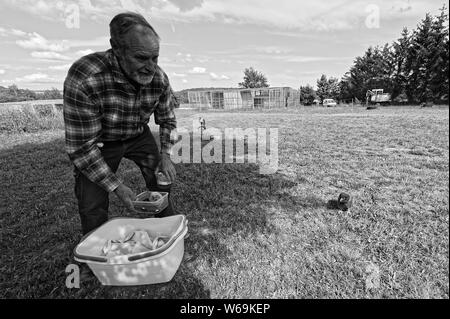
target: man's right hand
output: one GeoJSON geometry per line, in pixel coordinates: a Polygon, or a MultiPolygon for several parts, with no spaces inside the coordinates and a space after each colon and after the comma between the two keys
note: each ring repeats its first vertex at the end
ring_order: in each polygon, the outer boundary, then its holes
{"type": "Polygon", "coordinates": [[[136,200],[136,195],[130,188],[123,184],[121,184],[113,191],[124,204],[128,209],[134,212],[138,212],[134,209],[134,206],[132,202],[136,200]]]}

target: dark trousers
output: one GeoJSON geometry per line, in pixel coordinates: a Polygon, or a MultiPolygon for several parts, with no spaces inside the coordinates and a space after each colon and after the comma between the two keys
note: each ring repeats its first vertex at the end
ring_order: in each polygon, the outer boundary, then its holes
{"type": "MultiPolygon", "coordinates": [[[[159,191],[170,192],[170,186],[166,187],[158,186],[156,181],[155,170],[160,160],[160,155],[158,147],[152,134],[146,125],[143,133],[137,137],[124,141],[104,142],[104,146],[100,148],[103,158],[115,174],[123,157],[135,162],[140,169],[145,181],[147,189],[151,191],[159,191]]],[[[83,235],[105,223],[108,219],[109,195],[103,188],[92,182],[76,168],[74,169],[75,183],[75,194],[77,199],[83,235]]],[[[159,217],[166,217],[174,214],[170,196],[169,193],[169,203],[168,207],[157,215],[159,217]]]]}

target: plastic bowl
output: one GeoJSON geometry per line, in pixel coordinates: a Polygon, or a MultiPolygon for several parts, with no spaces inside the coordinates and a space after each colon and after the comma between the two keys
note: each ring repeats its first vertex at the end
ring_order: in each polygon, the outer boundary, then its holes
{"type": "Polygon", "coordinates": [[[136,201],[133,201],[133,205],[136,210],[143,213],[150,213],[157,214],[163,210],[168,206],[168,192],[157,192],[147,191],[140,194],[136,197],[136,201]],[[160,196],[159,200],[153,202],[147,201],[151,196],[156,194],[160,196]]]}
{"type": "Polygon", "coordinates": [[[74,250],[75,261],[86,263],[91,269],[100,282],[104,285],[122,286],[155,284],[171,281],[180,265],[184,254],[184,237],[188,230],[186,217],[182,215],[169,216],[171,217],[142,219],[126,218],[116,218],[110,220],[84,237],[74,250]],[[130,232],[136,230],[145,230],[153,236],[170,236],[169,241],[158,249],[142,253],[109,257],[101,256],[101,250],[107,240],[123,237],[130,232]]]}

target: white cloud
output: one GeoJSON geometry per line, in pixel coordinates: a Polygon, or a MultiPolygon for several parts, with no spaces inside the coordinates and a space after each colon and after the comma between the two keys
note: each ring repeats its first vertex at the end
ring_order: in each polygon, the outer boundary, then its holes
{"type": "Polygon", "coordinates": [[[255,51],[268,54],[285,54],[293,51],[291,49],[283,47],[271,46],[266,46],[264,47],[255,47],[255,51]]]}
{"type": "MultiPolygon", "coordinates": [[[[60,41],[56,42],[56,41],[52,42],[48,40],[39,34],[35,32],[28,34],[29,39],[24,40],[16,40],[16,44],[25,49],[45,51],[62,52],[67,51],[69,47],[67,41],[60,41]]],[[[19,32],[24,32],[19,30],[15,30],[19,32]]],[[[15,33],[18,34],[20,33],[15,33]]]]}
{"type": "Polygon", "coordinates": [[[72,64],[63,64],[65,65],[50,66],[49,69],[59,71],[66,71],[70,69],[68,68],[70,68],[72,64]]]}
{"type": "Polygon", "coordinates": [[[33,73],[35,74],[24,75],[26,76],[16,78],[16,82],[35,83],[55,83],[60,82],[58,79],[50,77],[48,74],[40,73],[33,73]]]}
{"type": "Polygon", "coordinates": [[[73,5],[76,5],[80,12],[81,19],[88,19],[96,21],[101,20],[106,20],[111,19],[112,14],[127,11],[136,11],[144,13],[145,9],[139,5],[134,5],[134,0],[114,0],[110,1],[98,0],[75,0],[68,3],[66,1],[56,0],[3,0],[1,5],[6,5],[17,9],[22,10],[46,20],[59,21],[64,25],[67,15],[72,12],[73,5]]]}
{"type": "Polygon", "coordinates": [[[69,57],[56,52],[55,52],[35,51],[31,53],[31,56],[34,58],[42,60],[60,61],[64,61],[73,60],[69,57]]]}
{"type": "Polygon", "coordinates": [[[206,73],[206,68],[200,67],[193,67],[189,72],[189,73],[194,74],[202,74],[206,73]]]}
{"type": "Polygon", "coordinates": [[[15,29],[11,29],[11,33],[12,35],[21,37],[26,36],[27,33],[21,30],[15,29]]]}
{"type": "Polygon", "coordinates": [[[5,36],[6,34],[6,29],[1,27],[0,28],[0,36],[5,36]]]}
{"type": "Polygon", "coordinates": [[[173,72],[172,75],[174,77],[186,77],[186,74],[179,73],[173,72]]]}
{"type": "Polygon", "coordinates": [[[0,75],[2,75],[6,73],[6,71],[2,69],[0,69],[0,75]]]}
{"type": "Polygon", "coordinates": [[[353,57],[336,57],[314,56],[310,56],[290,55],[286,55],[284,56],[276,56],[272,57],[273,59],[280,60],[287,62],[306,63],[310,62],[331,61],[353,60],[353,57]]]}
{"type": "Polygon", "coordinates": [[[36,70],[36,68],[35,66],[25,65],[20,65],[4,64],[0,64],[0,68],[4,69],[5,71],[8,70],[18,71],[21,70],[36,70]]]}
{"type": "Polygon", "coordinates": [[[183,68],[186,66],[183,64],[176,63],[164,62],[159,62],[159,65],[164,68],[169,68],[167,67],[176,68],[183,68]]]}
{"type": "Polygon", "coordinates": [[[45,19],[50,20],[62,20],[64,17],[64,6],[58,6],[57,4],[58,2],[62,3],[62,1],[56,0],[37,0],[3,0],[4,4],[30,13],[45,19]]]}
{"type": "Polygon", "coordinates": [[[27,34],[23,31],[15,29],[6,29],[2,27],[0,27],[0,36],[8,36],[12,35],[17,36],[23,36],[27,34]]]}
{"type": "Polygon", "coordinates": [[[109,47],[110,45],[109,41],[110,37],[108,36],[101,36],[103,37],[99,37],[89,40],[68,40],[68,43],[71,48],[74,47],[109,47]]]}
{"type": "Polygon", "coordinates": [[[188,81],[186,79],[182,79],[182,83],[188,83],[188,81]]]}
{"type": "Polygon", "coordinates": [[[212,80],[216,81],[221,80],[229,80],[230,78],[228,76],[224,75],[220,75],[220,76],[212,72],[209,74],[211,79],[212,80]]]}
{"type": "Polygon", "coordinates": [[[49,1],[37,0],[39,1],[34,1],[34,5],[29,9],[35,10],[35,12],[43,13],[43,14],[52,12],[53,10],[54,9],[58,7],[56,3],[56,1],[49,1]]]}
{"type": "Polygon", "coordinates": [[[176,61],[179,62],[184,63],[188,63],[192,62],[192,55],[190,53],[184,54],[180,52],[178,52],[176,56],[177,56],[176,61]]]}
{"type": "MultiPolygon", "coordinates": [[[[340,30],[354,28],[363,24],[368,14],[365,9],[372,3],[379,7],[382,20],[395,20],[399,18],[423,17],[424,12],[436,12],[441,3],[425,0],[408,1],[404,0],[390,1],[392,0],[334,0],[330,1],[258,0],[229,0],[225,2],[221,0],[196,0],[192,1],[168,0],[154,0],[150,1],[138,0],[78,0],[73,2],[79,6],[82,19],[108,22],[114,14],[125,11],[136,11],[141,13],[151,20],[155,19],[163,21],[200,22],[212,21],[227,24],[246,24],[261,25],[283,29],[322,30],[340,30]]],[[[64,21],[68,4],[59,0],[4,0],[5,5],[29,12],[44,19],[64,21]]]]}
{"type": "MultiPolygon", "coordinates": [[[[91,39],[73,39],[69,40],[65,39],[56,39],[50,40],[36,32],[28,33],[22,30],[14,29],[6,29],[0,27],[0,36],[19,38],[15,42],[18,46],[24,49],[39,51],[43,51],[60,52],[58,53],[66,52],[73,48],[92,47],[102,47],[106,49],[110,47],[109,40],[109,36],[104,36],[91,39]]],[[[78,55],[85,55],[85,51],[90,53],[95,52],[90,49],[80,50],[78,55]]]]}
{"type": "Polygon", "coordinates": [[[94,51],[90,49],[85,49],[87,50],[80,50],[76,52],[76,55],[81,57],[87,55],[94,53],[94,51]]]}
{"type": "Polygon", "coordinates": [[[48,79],[48,75],[46,74],[38,73],[34,73],[36,74],[32,74],[24,76],[23,78],[18,78],[21,79],[23,81],[35,81],[39,80],[48,79]]]}
{"type": "MultiPolygon", "coordinates": [[[[275,2],[271,0],[229,0],[225,3],[219,0],[205,0],[202,5],[183,12],[175,5],[166,1],[164,6],[152,8],[152,17],[171,19],[187,22],[212,21],[217,21],[227,24],[247,24],[273,26],[283,29],[317,30],[321,31],[351,29],[363,24],[368,14],[365,9],[371,2],[363,0],[306,1],[279,0],[275,2]]],[[[372,2],[380,8],[381,18],[387,20],[414,16],[419,18],[425,12],[437,9],[425,0],[417,0],[405,10],[399,10],[398,7],[405,8],[403,4],[393,6],[390,0],[373,0],[372,2]]],[[[403,3],[407,1],[396,1],[403,3]]]]}
{"type": "Polygon", "coordinates": [[[199,63],[205,63],[209,61],[211,59],[207,57],[198,57],[200,58],[196,58],[196,61],[199,63]]]}

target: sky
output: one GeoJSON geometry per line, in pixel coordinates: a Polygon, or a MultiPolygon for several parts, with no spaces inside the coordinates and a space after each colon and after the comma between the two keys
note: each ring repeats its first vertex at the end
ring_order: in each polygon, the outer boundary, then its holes
{"type": "Polygon", "coordinates": [[[40,90],[56,87],[60,90],[70,65],[85,54],[109,49],[109,21],[120,12],[133,11],[143,14],[161,37],[161,46],[159,64],[167,74],[175,91],[198,87],[237,87],[242,80],[244,68],[252,67],[266,75],[270,86],[289,86],[295,88],[308,84],[314,86],[321,74],[340,78],[348,71],[356,57],[362,55],[369,46],[383,45],[399,38],[403,27],[414,29],[427,12],[437,14],[446,1],[438,0],[371,0],[367,1],[353,0],[304,1],[292,0],[83,0],[71,1],[48,0],[1,0],[0,8],[0,87],[15,84],[21,88],[40,90]]]}

